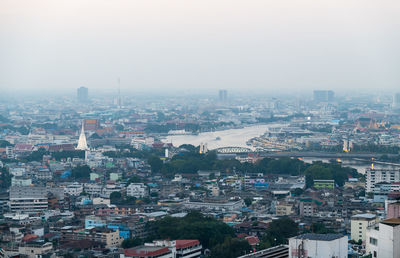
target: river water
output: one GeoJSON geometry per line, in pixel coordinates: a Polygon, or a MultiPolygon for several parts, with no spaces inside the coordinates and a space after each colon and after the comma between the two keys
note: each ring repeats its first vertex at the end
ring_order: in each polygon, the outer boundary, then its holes
{"type": "MultiPolygon", "coordinates": [[[[167,136],[164,142],[172,143],[175,147],[185,144],[190,144],[197,146],[203,143],[207,143],[208,148],[210,150],[223,147],[244,147],[254,149],[250,146],[247,146],[246,143],[249,139],[263,135],[270,127],[282,126],[282,124],[270,124],[266,125],[256,125],[237,129],[233,129],[211,132],[206,132],[195,135],[179,135],[167,136]],[[215,139],[219,136],[219,140],[215,139]]],[[[367,161],[352,159],[342,159],[342,165],[355,168],[360,173],[365,175],[365,168],[371,167],[372,161],[367,161]]],[[[312,157],[308,157],[303,159],[304,162],[311,163],[314,161],[318,161],[329,162],[329,159],[312,157]]],[[[383,168],[400,168],[400,164],[395,166],[391,165],[374,163],[374,168],[378,169],[383,168]]]]}
{"type": "Polygon", "coordinates": [[[244,147],[251,148],[251,146],[247,146],[246,143],[249,139],[263,135],[266,131],[268,127],[271,127],[271,125],[255,125],[251,126],[237,129],[231,129],[219,131],[199,133],[198,135],[179,135],[167,136],[165,142],[171,143],[175,146],[179,146],[183,144],[191,144],[197,146],[203,143],[207,143],[207,146],[210,150],[223,147],[244,147]],[[220,139],[216,140],[218,136],[220,139]]]}

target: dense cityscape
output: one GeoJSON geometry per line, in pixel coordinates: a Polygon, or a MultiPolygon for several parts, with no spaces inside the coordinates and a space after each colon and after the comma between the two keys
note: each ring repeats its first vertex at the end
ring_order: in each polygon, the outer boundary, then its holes
{"type": "Polygon", "coordinates": [[[400,257],[398,246],[400,239],[400,196],[400,94],[360,95],[347,96],[330,90],[316,90],[302,96],[248,96],[221,89],[213,94],[152,97],[124,95],[119,91],[112,96],[91,94],[90,88],[80,87],[73,98],[63,96],[25,100],[5,99],[0,105],[0,257],[374,257],[400,257]]]}

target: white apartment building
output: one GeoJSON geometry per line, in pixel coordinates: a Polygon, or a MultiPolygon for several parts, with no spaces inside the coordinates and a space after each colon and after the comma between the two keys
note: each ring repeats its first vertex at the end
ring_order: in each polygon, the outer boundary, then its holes
{"type": "Polygon", "coordinates": [[[127,188],[126,190],[127,196],[133,196],[131,197],[141,198],[146,196],[147,194],[147,186],[142,183],[131,183],[127,188]]]}
{"type": "Polygon", "coordinates": [[[103,187],[101,185],[92,183],[88,183],[84,184],[84,191],[90,195],[95,195],[97,196],[101,194],[102,193],[102,189],[103,187]]]}
{"type": "Polygon", "coordinates": [[[366,192],[374,192],[375,188],[375,184],[382,182],[392,183],[396,182],[400,182],[400,169],[377,169],[370,168],[366,169],[366,192]]]}
{"type": "Polygon", "coordinates": [[[367,228],[368,228],[376,224],[378,219],[376,215],[372,214],[358,214],[351,217],[351,239],[357,241],[361,240],[364,244],[366,240],[366,236],[367,228]]]}
{"type": "Polygon", "coordinates": [[[289,239],[289,258],[298,258],[302,257],[313,258],[329,257],[342,258],[348,258],[348,240],[346,236],[339,234],[320,234],[308,233],[306,234],[300,235],[289,239]]]}
{"type": "Polygon", "coordinates": [[[32,179],[28,177],[19,176],[21,177],[14,176],[13,178],[12,176],[11,185],[14,186],[27,186],[32,185],[32,179]]]}
{"type": "Polygon", "coordinates": [[[74,183],[69,185],[64,188],[64,193],[73,196],[79,196],[83,191],[83,187],[81,183],[76,182],[74,183]]]}
{"type": "Polygon", "coordinates": [[[371,254],[372,257],[385,258],[400,257],[400,219],[396,218],[392,218],[383,221],[378,224],[367,229],[366,238],[367,236],[366,245],[366,250],[367,254],[371,254]]]}
{"type": "Polygon", "coordinates": [[[10,208],[12,212],[27,213],[35,213],[47,210],[48,208],[48,200],[47,195],[48,191],[45,187],[13,186],[10,189],[10,208]]]}
{"type": "Polygon", "coordinates": [[[167,240],[157,240],[150,243],[145,243],[145,246],[150,247],[168,247],[171,252],[172,252],[172,256],[175,258],[198,258],[201,256],[202,246],[198,240],[177,240],[173,241],[167,240]]]}

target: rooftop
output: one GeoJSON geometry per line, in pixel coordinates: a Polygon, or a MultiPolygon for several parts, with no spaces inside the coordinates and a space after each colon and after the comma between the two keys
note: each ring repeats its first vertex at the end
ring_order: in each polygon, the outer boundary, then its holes
{"type": "Polygon", "coordinates": [[[125,256],[156,256],[165,254],[170,253],[170,250],[166,247],[145,246],[144,246],[140,246],[132,248],[128,249],[125,249],[124,252],[125,256]]]}
{"type": "Polygon", "coordinates": [[[376,215],[375,214],[371,214],[365,213],[367,214],[358,214],[351,217],[353,219],[375,219],[376,217],[376,215]]]}
{"type": "Polygon", "coordinates": [[[382,223],[388,225],[400,225],[400,218],[390,218],[392,219],[387,219],[381,222],[382,223]]]}
{"type": "Polygon", "coordinates": [[[294,237],[296,239],[305,239],[310,240],[327,241],[331,241],[342,238],[344,236],[341,234],[319,234],[311,233],[308,233],[294,237]]]}

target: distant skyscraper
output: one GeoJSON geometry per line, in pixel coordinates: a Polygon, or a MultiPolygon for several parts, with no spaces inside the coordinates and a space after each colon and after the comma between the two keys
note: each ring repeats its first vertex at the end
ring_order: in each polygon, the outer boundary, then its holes
{"type": "Polygon", "coordinates": [[[396,93],[394,97],[393,106],[395,109],[400,109],[400,93],[396,93]]]}
{"type": "Polygon", "coordinates": [[[88,150],[89,148],[88,149],[85,133],[84,128],[84,124],[82,121],[82,127],[80,135],[78,142],[78,144],[76,148],[76,150],[88,150]]]}
{"type": "Polygon", "coordinates": [[[222,102],[226,102],[227,100],[227,90],[219,90],[219,100],[222,102]]]}
{"type": "Polygon", "coordinates": [[[314,101],[318,103],[323,102],[330,102],[334,101],[334,92],[330,90],[315,90],[314,93],[314,101]]]}
{"type": "Polygon", "coordinates": [[[83,103],[89,102],[88,101],[88,88],[81,86],[83,87],[78,88],[77,91],[77,98],[78,102],[83,103]]]}

